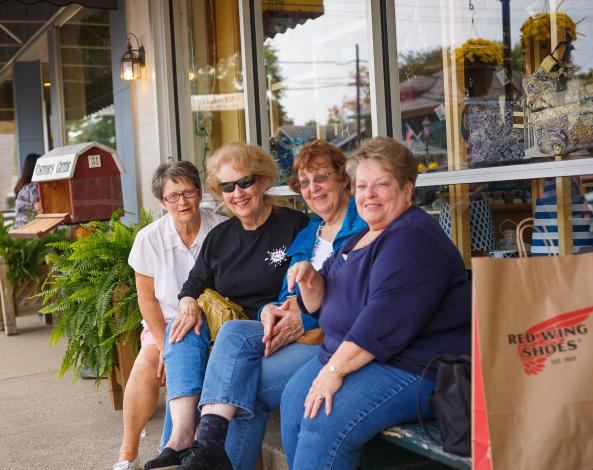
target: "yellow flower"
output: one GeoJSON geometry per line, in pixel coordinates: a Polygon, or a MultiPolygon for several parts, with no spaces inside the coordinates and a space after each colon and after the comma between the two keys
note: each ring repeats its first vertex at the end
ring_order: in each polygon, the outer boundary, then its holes
{"type": "Polygon", "coordinates": [[[418,172],[421,173],[425,173],[427,170],[426,164],[420,163],[418,165],[418,172]]]}
{"type": "Polygon", "coordinates": [[[551,36],[551,22],[555,23],[557,31],[565,31],[565,33],[573,42],[576,38],[576,25],[572,19],[565,13],[557,12],[552,13],[546,12],[541,12],[529,17],[523,24],[520,29],[521,33],[521,45],[523,49],[527,48],[528,44],[530,40],[540,41],[549,39],[551,36]]]}
{"type": "Polygon", "coordinates": [[[428,170],[434,170],[438,169],[438,164],[435,162],[430,162],[428,165],[428,170]]]}
{"type": "Polygon", "coordinates": [[[478,38],[474,39],[469,39],[458,48],[456,50],[456,58],[458,63],[469,62],[473,63],[476,62],[501,65],[503,61],[502,47],[497,42],[485,39],[478,38]]]}

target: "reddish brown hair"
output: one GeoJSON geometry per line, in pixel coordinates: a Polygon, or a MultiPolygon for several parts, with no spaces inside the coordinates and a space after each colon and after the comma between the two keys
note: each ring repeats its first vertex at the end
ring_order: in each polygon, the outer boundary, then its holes
{"type": "Polygon", "coordinates": [[[336,172],[340,182],[344,183],[345,187],[349,190],[350,183],[350,179],[346,171],[346,156],[341,149],[322,140],[315,140],[303,146],[294,160],[293,165],[293,170],[295,174],[290,177],[288,183],[291,189],[299,194],[300,186],[298,178],[298,172],[305,169],[310,170],[314,169],[319,166],[314,160],[321,159],[328,163],[336,172]]]}

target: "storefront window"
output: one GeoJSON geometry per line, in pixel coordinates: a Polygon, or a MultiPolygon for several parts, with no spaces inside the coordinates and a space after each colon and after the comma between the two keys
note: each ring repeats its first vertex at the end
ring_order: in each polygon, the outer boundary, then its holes
{"type": "Polygon", "coordinates": [[[354,149],[361,138],[372,136],[370,88],[368,74],[368,28],[366,2],[362,0],[326,0],[270,1],[262,0],[265,66],[267,95],[267,115],[270,125],[270,148],[281,169],[284,181],[291,169],[293,158],[304,143],[318,138],[324,139],[348,152],[354,149]]]}
{"type": "Polygon", "coordinates": [[[115,124],[111,60],[109,15],[107,11],[83,9],[60,28],[60,40],[66,128],[66,143],[71,144],[93,141],[115,148],[115,124]]]}
{"type": "Polygon", "coordinates": [[[444,171],[590,157],[593,146],[593,49],[586,44],[593,33],[593,4],[586,0],[559,2],[464,0],[431,0],[424,2],[395,0],[402,129],[404,139],[418,159],[421,172],[444,171]],[[554,60],[543,60],[557,48],[554,60]]]}
{"type": "Polygon", "coordinates": [[[487,256],[499,258],[518,257],[515,231],[518,223],[525,219],[533,217],[536,230],[527,230],[524,237],[528,253],[534,256],[546,255],[550,252],[565,254],[579,254],[593,251],[593,174],[569,177],[516,180],[456,185],[419,187],[416,191],[415,203],[434,216],[446,233],[453,239],[469,262],[469,256],[487,256]],[[550,247],[545,245],[548,238],[550,247]]]}
{"type": "Polygon", "coordinates": [[[205,159],[214,150],[226,143],[246,140],[245,124],[239,18],[237,2],[214,2],[207,0],[188,0],[185,8],[189,24],[189,66],[188,77],[190,82],[191,94],[192,131],[195,162],[202,172],[205,170],[205,159]]]}

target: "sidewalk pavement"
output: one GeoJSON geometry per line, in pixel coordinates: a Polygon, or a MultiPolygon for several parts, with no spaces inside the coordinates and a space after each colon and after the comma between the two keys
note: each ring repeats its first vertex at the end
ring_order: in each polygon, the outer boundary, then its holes
{"type": "MultiPolygon", "coordinates": [[[[0,331],[0,469],[110,469],[116,458],[123,431],[122,411],[114,411],[111,403],[107,380],[102,380],[98,392],[94,380],[79,380],[73,384],[71,373],[58,381],[56,377],[65,348],[65,339],[56,347],[49,346],[48,341],[52,327],[44,325],[38,315],[17,317],[18,335],[8,337],[0,331]]],[[[146,436],[140,443],[140,463],[156,456],[164,414],[164,389],[162,389],[157,411],[146,427],[146,436]]]]}

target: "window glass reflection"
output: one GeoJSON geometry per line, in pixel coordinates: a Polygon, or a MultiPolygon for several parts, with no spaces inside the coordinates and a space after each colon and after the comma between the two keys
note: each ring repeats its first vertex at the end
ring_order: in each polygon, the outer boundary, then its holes
{"type": "Polygon", "coordinates": [[[290,171],[293,159],[302,145],[307,142],[319,138],[324,139],[348,152],[354,149],[361,138],[372,136],[367,34],[369,26],[366,19],[366,2],[362,0],[327,0],[267,1],[262,2],[267,100],[267,111],[271,136],[270,147],[281,168],[284,182],[290,171]]]}
{"type": "Polygon", "coordinates": [[[115,123],[112,81],[110,35],[109,12],[102,10],[82,9],[60,28],[59,40],[61,53],[66,127],[66,143],[72,144],[95,141],[115,149],[115,123]]]}
{"type": "Polygon", "coordinates": [[[586,45],[593,32],[593,3],[587,0],[556,2],[465,0],[430,0],[422,2],[395,0],[402,127],[402,136],[418,158],[420,171],[446,171],[590,156],[593,148],[593,49],[586,45]],[[556,49],[553,62],[543,62],[556,49]]]}
{"type": "Polygon", "coordinates": [[[187,73],[190,81],[192,122],[196,164],[203,174],[206,157],[223,144],[238,141],[245,141],[245,125],[241,52],[238,6],[236,1],[218,2],[207,0],[189,0],[186,7],[189,25],[189,36],[190,69],[187,73]]]}

